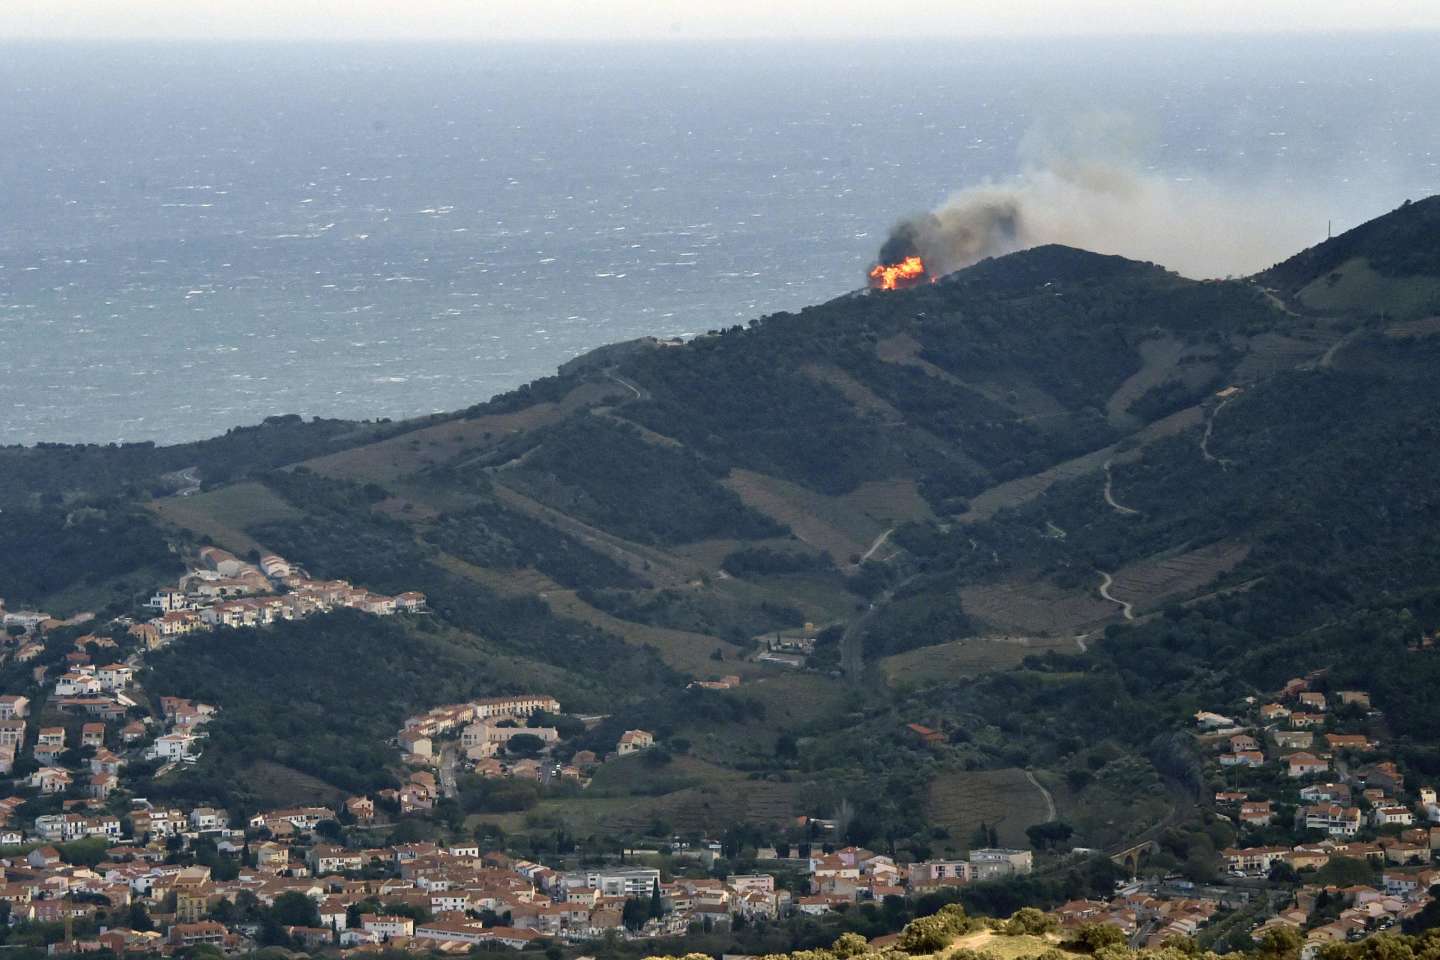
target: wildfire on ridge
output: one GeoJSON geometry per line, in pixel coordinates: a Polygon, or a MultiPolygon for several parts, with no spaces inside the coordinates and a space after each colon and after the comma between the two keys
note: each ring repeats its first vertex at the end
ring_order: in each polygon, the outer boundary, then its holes
{"type": "Polygon", "coordinates": [[[927,278],[926,266],[919,255],[910,255],[896,263],[876,265],[869,273],[870,286],[875,289],[886,290],[904,289],[924,282],[927,278]]]}

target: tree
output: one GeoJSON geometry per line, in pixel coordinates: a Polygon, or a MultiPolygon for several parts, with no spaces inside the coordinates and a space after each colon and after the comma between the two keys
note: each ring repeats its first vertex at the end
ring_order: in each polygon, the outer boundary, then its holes
{"type": "Polygon", "coordinates": [[[292,891],[283,893],[276,897],[270,911],[271,915],[277,923],[283,926],[297,926],[316,927],[320,925],[318,909],[311,898],[301,893],[292,891]]]}
{"type": "Polygon", "coordinates": [[[545,743],[540,737],[532,734],[516,734],[509,739],[506,745],[507,752],[513,755],[531,757],[536,756],[544,749],[545,743]]]}
{"type": "MultiPolygon", "coordinates": [[[[130,928],[138,932],[149,932],[155,928],[143,903],[139,899],[131,902],[128,914],[128,923],[130,928]]],[[[229,904],[229,900],[223,900],[224,903],[229,904]]]]}
{"type": "Polygon", "coordinates": [[[622,921],[627,930],[637,932],[642,928],[649,917],[649,911],[647,902],[634,898],[627,898],[622,909],[622,921]]]}
{"type": "Polygon", "coordinates": [[[1023,935],[1040,936],[1058,929],[1058,922],[1054,917],[1034,907],[1024,907],[1014,913],[1004,925],[1002,931],[1005,935],[1018,936],[1023,935]]]}
{"type": "Polygon", "coordinates": [[[1033,847],[1039,850],[1050,849],[1069,839],[1074,833],[1074,828],[1062,821],[1055,820],[1031,826],[1026,829],[1026,833],[1033,847]]]}
{"type": "Polygon", "coordinates": [[[1278,925],[1266,930],[1259,942],[1259,952],[1262,957],[1280,959],[1297,957],[1302,943],[1302,936],[1299,930],[1287,925],[1278,925]]]}
{"type": "Polygon", "coordinates": [[[664,913],[663,902],[658,879],[653,883],[649,906],[649,918],[656,919],[660,918],[664,913]]]}
{"type": "Polygon", "coordinates": [[[1071,942],[1076,948],[1087,952],[1094,953],[1108,947],[1124,947],[1127,942],[1125,934],[1117,927],[1109,924],[1092,923],[1081,926],[1071,942]]]}

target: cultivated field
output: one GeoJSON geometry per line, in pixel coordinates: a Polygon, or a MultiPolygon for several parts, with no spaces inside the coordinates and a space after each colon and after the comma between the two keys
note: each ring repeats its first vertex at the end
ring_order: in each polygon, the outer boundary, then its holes
{"type": "Polygon", "coordinates": [[[1078,653],[1080,648],[1069,636],[1047,637],[1015,636],[1011,637],[971,637],[908,651],[880,659],[879,666],[890,684],[909,683],[918,685],[1016,667],[1026,656],[1042,654],[1048,650],[1064,653],[1078,653]]]}
{"type": "Polygon", "coordinates": [[[1028,779],[1024,770],[1010,768],[984,771],[948,771],[940,774],[932,781],[927,807],[927,818],[931,823],[948,831],[949,839],[943,842],[946,851],[968,850],[972,834],[982,823],[997,830],[1002,845],[1026,847],[1029,841],[1024,832],[1027,827],[1049,820],[1049,809],[1044,794],[1028,779]]]}
{"type": "Polygon", "coordinates": [[[579,386],[558,403],[543,402],[517,412],[448,421],[371,444],[307,461],[305,465],[316,472],[339,478],[388,485],[423,468],[478,454],[496,445],[512,434],[534,429],[556,422],[588,404],[630,395],[621,385],[612,383],[587,383],[579,386]]]}
{"type": "Polygon", "coordinates": [[[1134,605],[1136,614],[1155,609],[1174,599],[1189,596],[1240,564],[1249,553],[1249,545],[1230,541],[1221,541],[1190,551],[1153,557],[1125,567],[1114,573],[1114,580],[1110,587],[1110,595],[1134,605]]]}
{"type": "Polygon", "coordinates": [[[995,583],[963,587],[960,591],[963,606],[967,613],[986,622],[997,632],[1024,636],[1045,635],[1068,639],[1076,634],[1087,632],[1114,618],[1118,611],[1117,606],[1106,601],[1089,589],[1068,589],[1042,579],[1017,579],[995,583]]]}
{"type": "Polygon", "coordinates": [[[821,550],[829,551],[837,561],[844,562],[849,556],[862,553],[886,527],[874,518],[852,508],[839,499],[816,493],[793,483],[748,470],[733,470],[723,483],[737,494],[745,504],[790,527],[799,539],[821,550]]]}
{"type": "MultiPolygon", "coordinates": [[[[1002,509],[1018,506],[1035,498],[1059,481],[1072,479],[1101,470],[1107,461],[1124,462],[1139,456],[1138,447],[1122,452],[1120,444],[1114,444],[1058,464],[1039,473],[1004,482],[986,490],[971,499],[969,511],[958,518],[963,522],[974,522],[991,518],[1002,509]]],[[[1200,406],[1192,406],[1151,423],[1128,438],[1140,446],[1199,425],[1205,417],[1200,406]]]]}
{"type": "Polygon", "coordinates": [[[1244,340],[1243,347],[1247,352],[1235,369],[1235,379],[1242,382],[1256,380],[1318,360],[1332,346],[1342,338],[1337,334],[1318,331],[1312,334],[1298,335],[1286,335],[1275,333],[1262,333],[1244,340]]]}

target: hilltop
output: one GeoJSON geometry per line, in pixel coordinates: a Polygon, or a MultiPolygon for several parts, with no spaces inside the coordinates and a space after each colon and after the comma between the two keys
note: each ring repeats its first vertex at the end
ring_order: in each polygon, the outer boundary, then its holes
{"type": "MultiPolygon", "coordinates": [[[[1422,692],[1437,668],[1396,659],[1395,648],[1440,624],[1435,365],[1440,359],[1436,197],[1408,205],[1249,279],[1197,282],[1147,264],[1052,245],[987,261],[918,289],[855,295],[674,344],[644,340],[594,354],[541,381],[457,413],[402,423],[307,422],[288,416],[194,445],[0,449],[0,581],[10,606],[126,617],[205,543],[245,556],[277,552],[318,578],[342,578],[381,592],[423,591],[431,612],[384,621],[343,616],[184,639],[147,661],[149,686],[222,705],[206,758],[156,790],[248,808],[395,783],[377,746],[406,716],[465,696],[534,691],[556,696],[568,712],[601,716],[595,743],[635,727],[655,732],[663,753],[606,763],[583,794],[538,790],[521,802],[462,792],[458,823],[518,834],[629,839],[732,830],[743,847],[803,838],[796,816],[842,821],[839,838],[921,856],[968,850],[978,836],[1024,845],[1028,828],[1057,819],[1074,828],[1073,842],[1110,851],[1162,835],[1176,864],[1197,841],[1199,766],[1169,735],[1199,707],[1321,667],[1366,679],[1396,724],[1424,736],[1440,725],[1422,692]],[[732,675],[738,687],[686,689],[732,675]]],[[[28,690],[27,668],[10,661],[0,681],[28,690]]],[[[1434,748],[1416,741],[1411,762],[1440,767],[1434,748]]]]}

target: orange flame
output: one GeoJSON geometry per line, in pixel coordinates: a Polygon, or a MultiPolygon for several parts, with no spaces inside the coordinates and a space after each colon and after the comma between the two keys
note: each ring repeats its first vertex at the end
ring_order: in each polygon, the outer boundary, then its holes
{"type": "Polygon", "coordinates": [[[870,284],[874,289],[889,290],[901,289],[921,283],[926,277],[926,269],[922,258],[918,256],[909,256],[897,264],[878,264],[869,273],[870,284]]]}

